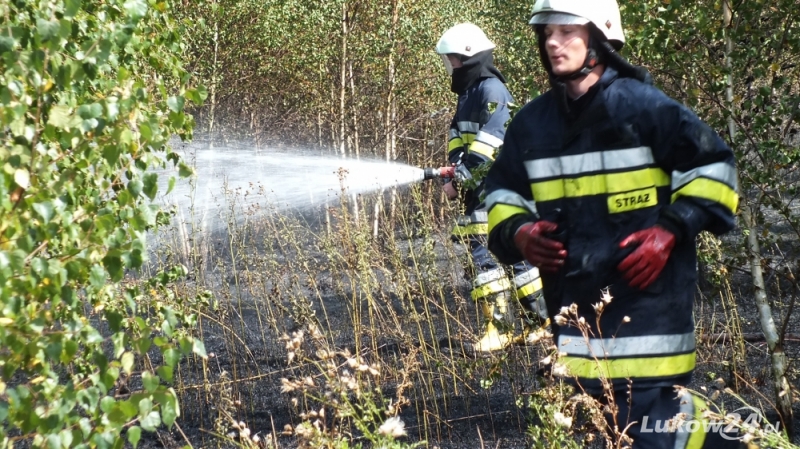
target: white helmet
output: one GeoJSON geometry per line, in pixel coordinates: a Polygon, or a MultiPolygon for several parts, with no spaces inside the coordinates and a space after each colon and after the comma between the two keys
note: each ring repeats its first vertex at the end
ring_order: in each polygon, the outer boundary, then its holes
{"type": "Polygon", "coordinates": [[[616,0],[536,0],[529,24],[536,25],[556,24],[565,25],[571,24],[584,25],[591,22],[608,40],[611,45],[618,50],[624,45],[625,39],[622,27],[619,7],[616,0]]]}
{"type": "Polygon", "coordinates": [[[452,75],[453,69],[446,55],[451,54],[456,54],[461,55],[467,58],[471,57],[478,53],[495,48],[495,44],[489,40],[485,33],[477,26],[471,23],[462,23],[454,26],[447,30],[440,38],[436,46],[436,52],[441,55],[449,75],[452,75]]]}

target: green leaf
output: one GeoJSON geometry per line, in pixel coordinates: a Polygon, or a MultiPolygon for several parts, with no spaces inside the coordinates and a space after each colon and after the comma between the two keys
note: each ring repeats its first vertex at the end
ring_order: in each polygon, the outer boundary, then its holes
{"type": "Polygon", "coordinates": [[[53,204],[49,201],[40,203],[36,203],[32,206],[34,210],[43,220],[46,223],[50,222],[53,216],[54,209],[53,204]]]}
{"type": "Polygon", "coordinates": [[[36,20],[36,30],[37,34],[41,37],[44,42],[58,35],[60,27],[59,21],[53,20],[45,20],[40,18],[36,20]]]}
{"type": "Polygon", "coordinates": [[[179,405],[173,391],[170,388],[170,393],[165,395],[161,403],[161,415],[163,423],[169,427],[171,427],[175,421],[180,415],[179,405]]]}
{"type": "Polygon", "coordinates": [[[86,105],[82,105],[78,107],[77,112],[78,115],[85,120],[92,119],[100,117],[103,113],[103,108],[101,104],[97,103],[94,103],[86,105]]]}
{"type": "Polygon", "coordinates": [[[73,114],[68,106],[62,105],[56,105],[49,109],[48,119],[47,123],[57,128],[64,129],[68,129],[76,127],[80,125],[82,121],[80,117],[73,114]]]}
{"type": "Polygon", "coordinates": [[[132,371],[135,359],[134,354],[130,352],[125,352],[121,358],[121,363],[123,370],[126,374],[130,375],[132,371]]]}
{"type": "Polygon", "coordinates": [[[133,22],[137,22],[146,15],[148,7],[146,1],[142,0],[128,0],[124,3],[123,7],[127,15],[131,18],[133,22]]]}
{"type": "Polygon", "coordinates": [[[127,431],[127,438],[129,443],[135,448],[137,447],[139,442],[141,438],[141,433],[142,429],[138,426],[131,426],[127,431]]]}
{"type": "Polygon", "coordinates": [[[163,381],[168,382],[172,382],[174,373],[174,371],[172,367],[164,365],[157,368],[157,374],[163,381]]]}
{"type": "Polygon", "coordinates": [[[167,99],[167,104],[170,110],[177,113],[182,111],[184,107],[185,101],[184,97],[180,96],[172,96],[167,99]]]}
{"type": "Polygon", "coordinates": [[[181,356],[180,352],[174,348],[169,348],[163,351],[163,357],[164,361],[167,365],[171,367],[175,367],[180,360],[181,356]]]}
{"type": "Polygon", "coordinates": [[[158,386],[160,385],[160,381],[159,377],[154,375],[149,371],[144,371],[142,374],[142,381],[146,391],[149,393],[152,393],[157,390],[158,386]]]}
{"type": "Polygon", "coordinates": [[[81,0],[65,0],[65,6],[64,17],[69,18],[74,17],[80,9],[81,5],[81,0]]]}
{"type": "Polygon", "coordinates": [[[189,166],[182,162],[181,161],[178,165],[179,171],[179,176],[183,178],[185,178],[193,175],[194,173],[194,169],[190,166],[189,166]]]}
{"type": "Polygon", "coordinates": [[[206,350],[203,341],[200,340],[196,338],[194,340],[193,338],[192,348],[192,352],[203,358],[206,358],[207,356],[206,350]]]}
{"type": "Polygon", "coordinates": [[[155,431],[157,427],[161,424],[161,417],[159,411],[151,411],[145,418],[140,421],[140,424],[143,429],[149,432],[155,431]]]}
{"type": "Polygon", "coordinates": [[[101,288],[105,285],[106,281],[106,273],[104,269],[99,265],[94,265],[91,269],[90,278],[90,282],[93,287],[97,289],[101,288]]]}
{"type": "Polygon", "coordinates": [[[9,36],[2,35],[0,38],[0,53],[10,52],[15,48],[16,42],[13,37],[9,36]]]}
{"type": "Polygon", "coordinates": [[[23,169],[17,169],[14,173],[14,182],[20,187],[27,190],[30,186],[30,174],[27,170],[23,169]]]}
{"type": "Polygon", "coordinates": [[[130,181],[127,186],[128,191],[135,197],[138,197],[141,192],[143,187],[143,181],[137,178],[130,181]]]}
{"type": "Polygon", "coordinates": [[[105,309],[105,317],[109,324],[109,329],[115,333],[119,332],[122,328],[123,315],[113,309],[105,309]]]}
{"type": "Polygon", "coordinates": [[[155,173],[148,173],[143,176],[144,190],[145,195],[151,200],[154,200],[158,190],[158,175],[155,173]]]}

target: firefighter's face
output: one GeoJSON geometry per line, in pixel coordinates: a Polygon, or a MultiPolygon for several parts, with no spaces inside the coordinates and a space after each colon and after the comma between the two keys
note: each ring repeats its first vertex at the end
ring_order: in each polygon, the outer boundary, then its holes
{"type": "Polygon", "coordinates": [[[463,64],[459,56],[460,55],[452,54],[447,54],[447,57],[453,69],[457,69],[463,66],[463,64]]]}
{"type": "Polygon", "coordinates": [[[587,25],[559,25],[547,24],[544,30],[545,40],[545,46],[550,63],[552,67],[553,74],[557,76],[570,74],[582,68],[587,55],[589,38],[589,31],[587,25]]]}

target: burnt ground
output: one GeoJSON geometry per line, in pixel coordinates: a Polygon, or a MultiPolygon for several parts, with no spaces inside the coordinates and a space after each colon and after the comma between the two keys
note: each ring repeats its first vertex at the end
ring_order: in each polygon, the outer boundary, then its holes
{"type": "MultiPolygon", "coordinates": [[[[546,353],[543,346],[515,346],[493,358],[477,359],[464,355],[456,342],[453,350],[447,347],[447,329],[461,329],[450,334],[476,332],[478,320],[475,305],[468,299],[470,286],[458,262],[464,249],[449,243],[443,225],[433,236],[427,273],[419,270],[419,249],[431,244],[431,239],[395,231],[408,271],[406,284],[398,280],[397,269],[386,270],[387,262],[375,263],[370,298],[366,299],[359,282],[330,263],[314,238],[303,238],[296,249],[282,243],[283,236],[252,234],[246,250],[273,262],[262,266],[233,251],[225,235],[210,237],[209,245],[216,258],[206,261],[205,284],[220,299],[220,311],[202,323],[202,337],[210,355],[208,362],[184,361],[178,385],[183,414],[178,424],[186,439],[176,430],[147,437],[145,447],[178,447],[189,441],[196,447],[227,446],[212,434],[230,427],[230,418],[242,421],[262,437],[300,423],[304,400],[297,393],[281,393],[281,378],[297,378],[321,373],[312,365],[288,362],[282,334],[303,329],[312,308],[328,340],[337,349],[347,349],[385,367],[380,386],[383,400],[408,399],[399,412],[409,434],[405,441],[426,441],[429,448],[519,448],[532,447],[525,430],[538,420],[525,401],[543,385],[537,375],[538,362],[546,353]],[[305,257],[307,272],[297,272],[299,257],[305,257]],[[424,291],[431,283],[443,286],[440,292],[424,291]],[[410,373],[408,379],[402,379],[402,369],[410,373]],[[367,300],[373,307],[357,307],[367,300]],[[292,398],[299,398],[299,407],[292,404],[292,398]],[[415,290],[402,285],[424,286],[415,290]],[[457,326],[460,320],[467,328],[457,326]]],[[[760,408],[773,423],[778,417],[770,403],[773,397],[767,344],[757,338],[745,343],[746,360],[737,362],[731,341],[714,337],[729,323],[720,294],[711,282],[702,282],[697,294],[698,362],[692,388],[712,392],[721,379],[749,404],[760,408]]],[[[761,332],[748,269],[743,264],[727,267],[733,272],[731,288],[743,334],[757,336],[761,332]]],[[[785,348],[790,361],[790,381],[795,392],[794,427],[800,435],[800,385],[798,381],[800,350],[800,319],[789,320],[785,348]]],[[[770,289],[776,316],[784,317],[792,290],[770,289]]],[[[319,219],[308,215],[299,221],[313,232],[321,232],[319,219]]],[[[291,435],[279,435],[279,447],[290,448],[298,445],[291,435]]],[[[726,406],[729,411],[741,407],[728,396],[726,406]]],[[[740,234],[726,237],[732,243],[742,239],[740,234]]]]}

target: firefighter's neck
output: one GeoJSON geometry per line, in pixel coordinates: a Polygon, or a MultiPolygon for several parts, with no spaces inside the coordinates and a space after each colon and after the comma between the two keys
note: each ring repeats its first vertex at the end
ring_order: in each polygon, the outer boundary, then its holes
{"type": "Polygon", "coordinates": [[[604,72],[605,66],[603,65],[598,65],[587,75],[577,79],[566,81],[567,94],[570,99],[575,100],[579,98],[589,91],[589,89],[599,81],[604,72]]]}

